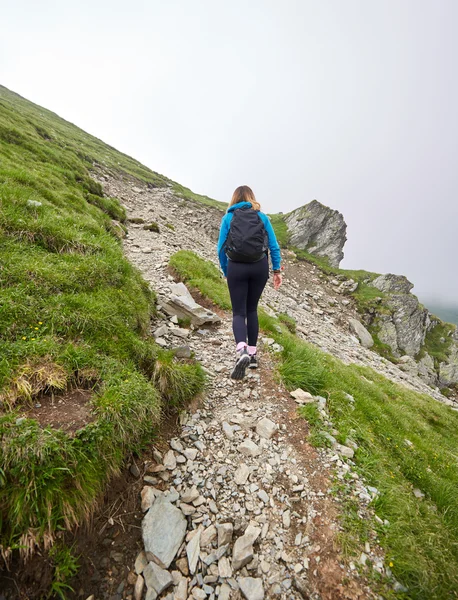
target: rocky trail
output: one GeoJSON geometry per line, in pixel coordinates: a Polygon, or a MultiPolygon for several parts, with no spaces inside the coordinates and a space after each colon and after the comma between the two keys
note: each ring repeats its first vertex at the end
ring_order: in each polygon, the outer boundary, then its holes
{"type": "MultiPolygon", "coordinates": [[[[134,529],[139,552],[132,564],[126,565],[121,541],[108,538],[109,554],[104,563],[110,574],[98,591],[89,583],[83,587],[96,600],[100,597],[155,600],[159,596],[168,600],[211,600],[276,598],[326,600],[376,598],[364,575],[364,565],[369,559],[380,573],[389,573],[374,533],[355,562],[346,562],[339,553],[337,537],[341,528],[339,520],[341,497],[332,491],[333,484],[350,474],[351,496],[359,502],[359,518],[369,518],[369,503],[377,491],[366,487],[353,469],[353,449],[345,446],[316,450],[306,442],[307,424],[297,413],[297,405],[311,400],[310,395],[298,392],[295,399],[273,378],[276,350],[269,339],[261,338],[260,369],[248,371],[244,382],[235,382],[228,378],[235,359],[230,316],[218,310],[221,322],[201,329],[179,327],[176,318],[161,312],[152,334],[163,347],[179,347],[183,357],[193,354],[208,373],[208,386],[205,394],[194,408],[181,413],[177,427],[157,445],[151,456],[131,467],[131,472],[142,481],[136,507],[141,526],[134,529]],[[124,563],[124,568],[109,569],[113,560],[124,563]]],[[[118,193],[128,210],[130,218],[163,221],[174,225],[175,229],[161,226],[161,233],[154,237],[140,224],[130,224],[125,246],[127,255],[158,293],[160,307],[177,287],[167,268],[170,255],[181,248],[192,248],[208,259],[213,245],[210,231],[206,230],[207,242],[196,229],[192,211],[166,190],[147,191],[141,197],[137,188],[112,180],[108,184],[110,194],[118,193]],[[185,213],[177,220],[177,212],[185,213]]],[[[279,302],[278,292],[266,291],[267,303],[279,302]]],[[[318,398],[320,410],[327,419],[325,398],[318,398]]],[[[312,315],[323,316],[325,312],[317,307],[312,315]]],[[[203,220],[202,227],[209,227],[208,221],[203,220]]]]}

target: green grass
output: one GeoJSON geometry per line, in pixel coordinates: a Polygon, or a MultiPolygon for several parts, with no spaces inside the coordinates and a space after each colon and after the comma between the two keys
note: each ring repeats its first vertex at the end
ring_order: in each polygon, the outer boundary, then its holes
{"type": "Polygon", "coordinates": [[[138,271],[124,258],[121,242],[122,227],[113,223],[126,221],[126,214],[117,199],[105,197],[100,185],[90,175],[93,162],[158,185],[167,181],[42,108],[28,102],[0,87],[0,550],[6,558],[17,549],[26,557],[41,545],[50,546],[59,531],[75,527],[88,518],[111,477],[120,470],[127,455],[142,448],[158,424],[162,406],[179,406],[204,388],[203,372],[199,364],[179,362],[156,346],[149,335],[151,320],[155,314],[155,295],[138,271]],[[93,421],[72,435],[44,426],[31,418],[18,419],[22,410],[44,395],[57,394],[74,387],[93,388],[90,407],[93,421]]]}
{"type": "Polygon", "coordinates": [[[285,221],[285,215],[275,214],[270,214],[269,217],[276,236],[278,242],[281,248],[288,248],[289,237],[287,225],[285,221]]]}
{"type": "MultiPolygon", "coordinates": [[[[354,441],[358,446],[355,456],[356,468],[369,484],[377,488],[380,493],[372,504],[378,516],[389,521],[389,525],[363,524],[357,514],[356,505],[349,497],[343,505],[341,542],[343,551],[350,555],[361,550],[361,543],[368,539],[369,530],[375,526],[395,578],[409,588],[408,594],[398,596],[418,600],[441,600],[455,597],[458,589],[458,473],[458,413],[429,397],[394,383],[369,368],[353,365],[347,365],[291,334],[279,321],[261,312],[260,321],[263,330],[283,346],[278,371],[288,389],[299,387],[314,394],[318,393],[327,399],[327,407],[340,442],[354,441]],[[426,496],[421,501],[413,495],[413,488],[419,488],[426,496]]],[[[182,276],[188,281],[202,281],[217,270],[213,265],[189,252],[182,276]]],[[[300,409],[311,426],[311,441],[323,445],[326,441],[322,434],[327,429],[315,404],[300,409]]],[[[200,289],[207,289],[209,298],[224,309],[228,307],[221,301],[226,287],[224,280],[213,277],[209,286],[202,285],[200,289]]]]}
{"type": "Polygon", "coordinates": [[[455,331],[456,326],[449,323],[445,323],[439,320],[438,320],[437,324],[426,333],[425,340],[423,347],[420,351],[420,358],[426,351],[433,359],[437,370],[441,362],[446,362],[449,357],[453,340],[452,339],[451,334],[455,331]]]}
{"type": "Polygon", "coordinates": [[[218,305],[227,310],[231,310],[231,304],[228,289],[217,268],[213,263],[200,259],[194,252],[182,250],[174,254],[171,258],[169,264],[181,280],[185,281],[192,287],[196,289],[202,294],[210,298],[218,305]]]}
{"type": "Polygon", "coordinates": [[[71,549],[60,544],[56,544],[49,552],[49,556],[52,561],[54,570],[52,584],[47,598],[59,598],[62,600],[66,600],[67,597],[66,592],[74,592],[73,588],[69,585],[68,581],[78,573],[79,566],[78,558],[73,555],[71,549]]]}

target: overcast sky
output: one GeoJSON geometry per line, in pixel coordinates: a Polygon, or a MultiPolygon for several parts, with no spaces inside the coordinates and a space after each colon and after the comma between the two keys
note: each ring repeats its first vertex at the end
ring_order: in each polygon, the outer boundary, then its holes
{"type": "Polygon", "coordinates": [[[0,83],[69,120],[108,143],[197,192],[227,201],[237,185],[250,184],[266,212],[289,211],[314,199],[342,212],[349,227],[343,267],[407,274],[421,300],[437,299],[458,303],[457,251],[458,191],[458,0],[225,0],[126,0],[28,1],[2,2],[2,34],[0,38],[0,83]]]}

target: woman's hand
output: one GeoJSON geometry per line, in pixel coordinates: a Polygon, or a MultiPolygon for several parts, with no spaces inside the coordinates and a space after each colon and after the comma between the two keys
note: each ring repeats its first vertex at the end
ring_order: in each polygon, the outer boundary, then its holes
{"type": "Polygon", "coordinates": [[[281,273],[274,273],[273,276],[273,285],[275,290],[278,290],[280,287],[282,283],[282,279],[283,277],[281,273]]]}

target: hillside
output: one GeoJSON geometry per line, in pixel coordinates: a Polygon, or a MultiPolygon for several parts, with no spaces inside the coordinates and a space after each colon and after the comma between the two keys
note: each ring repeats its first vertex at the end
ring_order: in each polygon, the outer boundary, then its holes
{"type": "MultiPolygon", "coordinates": [[[[126,598],[167,596],[172,589],[176,599],[305,598],[328,600],[375,598],[443,599],[453,597],[458,587],[457,406],[413,372],[362,345],[347,326],[380,292],[368,285],[375,274],[335,271],[315,257],[285,248],[286,279],[279,292],[267,287],[262,302],[261,370],[237,385],[226,377],[233,359],[227,287],[215,265],[215,245],[223,204],[195,195],[52,114],[0,88],[0,202],[1,318],[0,341],[1,446],[0,529],[2,555],[11,571],[1,580],[9,598],[69,597],[126,598]],[[189,318],[168,312],[179,289],[174,282],[184,280],[198,302],[219,315],[218,323],[197,325],[189,318]],[[174,547],[160,565],[149,559],[158,535],[174,547]],[[76,528],[92,516],[94,524],[89,535],[76,528]],[[160,414],[180,414],[161,429],[160,414]],[[199,402],[189,403],[200,392],[199,402]]],[[[273,222],[281,234],[281,217],[273,222]]]]}

